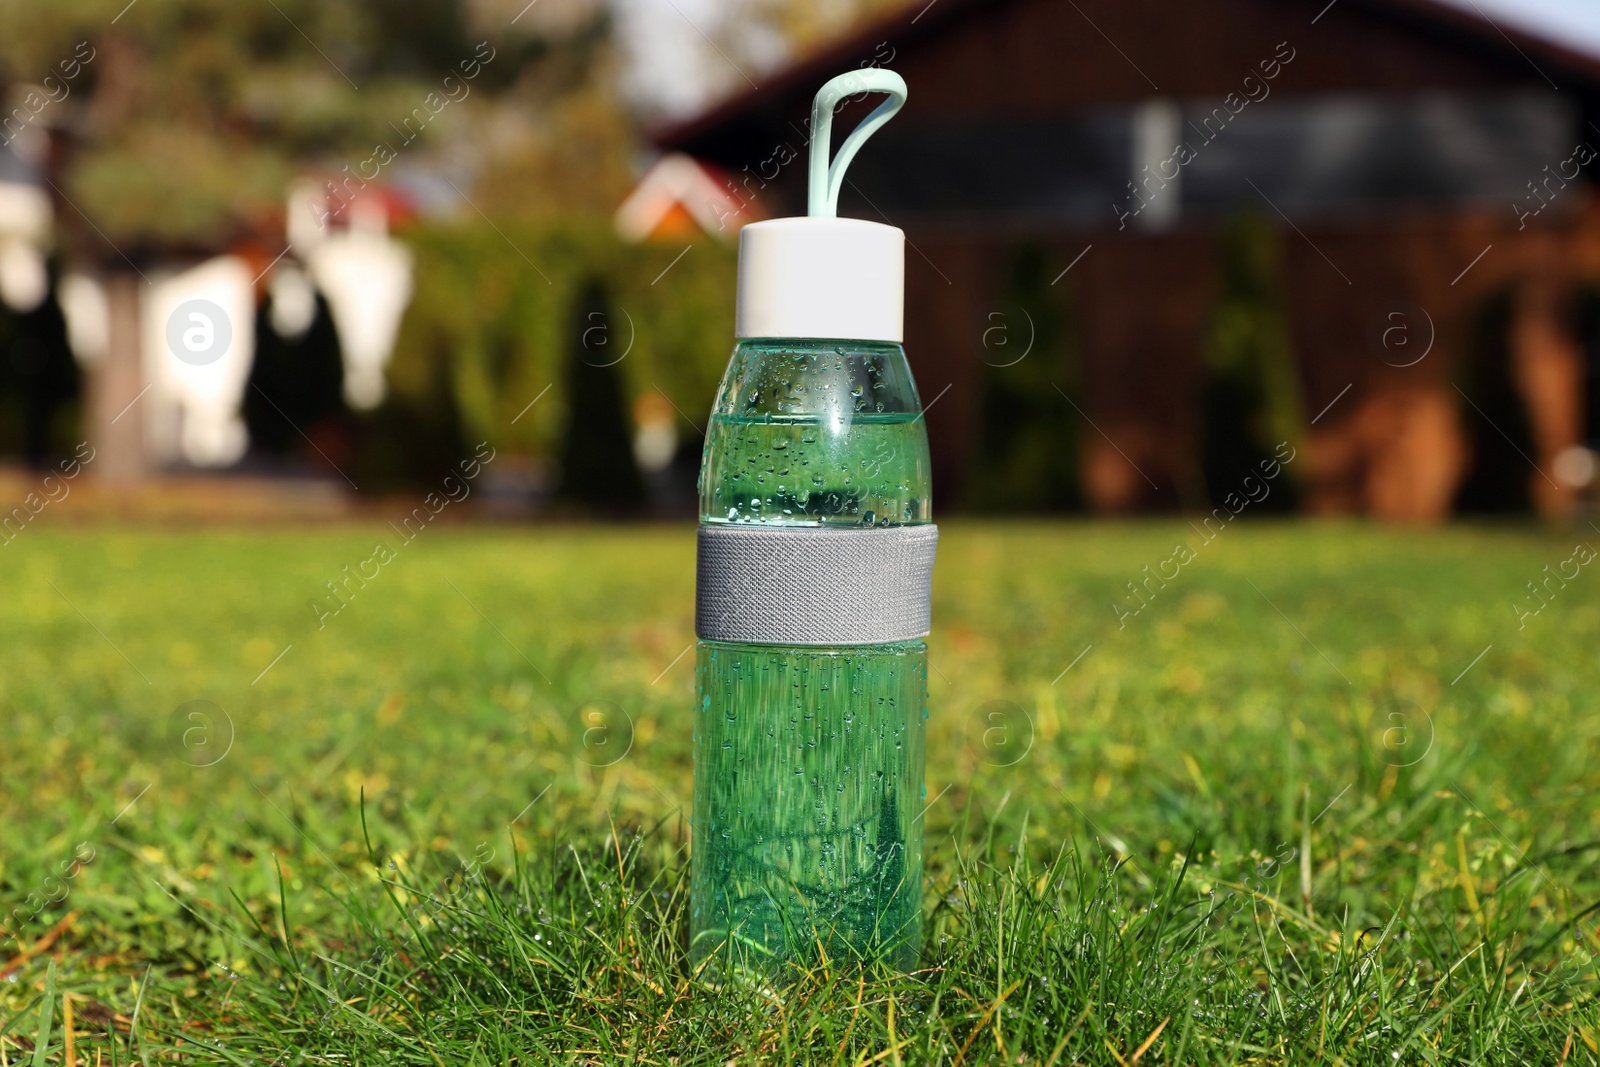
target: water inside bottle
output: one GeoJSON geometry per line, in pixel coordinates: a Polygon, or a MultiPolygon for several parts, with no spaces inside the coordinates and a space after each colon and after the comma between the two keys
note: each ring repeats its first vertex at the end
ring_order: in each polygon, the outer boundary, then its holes
{"type": "Polygon", "coordinates": [[[695,832],[691,896],[692,956],[698,960],[716,951],[750,966],[798,958],[879,958],[909,969],[916,961],[920,917],[926,648],[922,642],[814,650],[701,641],[697,665],[695,832]]]}
{"type": "Polygon", "coordinates": [[[899,525],[929,522],[926,432],[917,413],[854,414],[842,426],[814,416],[770,415],[714,415],[707,435],[718,447],[708,450],[703,472],[702,509],[707,522],[749,522],[775,524],[899,525]]]}

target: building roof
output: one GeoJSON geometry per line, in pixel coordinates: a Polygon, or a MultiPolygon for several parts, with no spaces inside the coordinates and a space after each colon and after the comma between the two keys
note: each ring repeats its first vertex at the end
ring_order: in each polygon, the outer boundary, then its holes
{"type": "MultiPolygon", "coordinates": [[[[754,113],[780,107],[798,92],[808,98],[814,88],[843,69],[854,67],[881,42],[893,41],[897,52],[939,35],[953,27],[1019,0],[917,0],[763,77],[761,87],[734,94],[694,116],[655,130],[650,139],[661,149],[694,151],[698,143],[729,125],[754,117],[754,113]]],[[[1279,6],[1301,8],[1315,15],[1311,24],[1329,14],[1335,4],[1364,17],[1423,32],[1433,39],[1473,53],[1527,65],[1529,75],[1558,89],[1564,85],[1600,92],[1600,57],[1515,27],[1498,24],[1475,10],[1469,11],[1440,0],[1334,0],[1323,8],[1323,0],[1277,0],[1279,6]]]]}
{"type": "Polygon", "coordinates": [[[741,216],[742,203],[728,193],[726,175],[709,173],[707,166],[682,153],[668,153],[656,161],[616,212],[614,220],[617,231],[624,239],[635,242],[657,239],[680,240],[700,231],[725,241],[735,235],[737,226],[726,226],[724,220],[731,217],[739,225],[752,219],[741,216]]]}

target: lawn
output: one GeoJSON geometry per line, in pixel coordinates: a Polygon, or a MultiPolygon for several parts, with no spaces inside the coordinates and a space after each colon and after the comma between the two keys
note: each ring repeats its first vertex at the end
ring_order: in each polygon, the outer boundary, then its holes
{"type": "Polygon", "coordinates": [[[924,1063],[1600,1064],[1600,579],[1573,555],[1594,529],[1241,524],[1206,542],[1190,525],[946,524],[936,580],[930,678],[925,939],[919,971],[901,976],[815,959],[772,988],[695,973],[684,960],[691,776],[693,531],[686,528],[431,528],[405,546],[388,526],[189,530],[73,526],[38,522],[0,550],[0,924],[0,1064],[924,1063]],[[393,555],[337,600],[326,584],[365,569],[380,538],[393,555]]]}

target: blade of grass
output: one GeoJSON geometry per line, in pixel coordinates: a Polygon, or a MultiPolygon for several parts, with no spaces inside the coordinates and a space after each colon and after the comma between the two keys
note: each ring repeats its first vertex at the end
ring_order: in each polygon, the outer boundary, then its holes
{"type": "Polygon", "coordinates": [[[34,1040],[33,1067],[45,1067],[53,1022],[53,1016],[56,991],[56,969],[54,959],[48,962],[43,995],[40,1008],[39,1021],[34,1040]]]}

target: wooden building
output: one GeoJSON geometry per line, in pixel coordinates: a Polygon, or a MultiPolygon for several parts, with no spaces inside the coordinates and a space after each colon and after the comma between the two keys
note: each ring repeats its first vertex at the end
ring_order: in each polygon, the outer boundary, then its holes
{"type": "MultiPolygon", "coordinates": [[[[931,0],[920,0],[655,138],[731,174],[727,189],[753,218],[804,213],[809,99],[827,77],[864,65],[890,66],[908,80],[910,101],[853,163],[839,213],[893,222],[907,232],[907,347],[926,402],[942,499],[973,502],[1008,463],[1068,466],[1075,486],[1035,503],[1079,501],[1100,514],[1210,507],[1231,485],[1226,459],[1232,419],[1272,423],[1236,456],[1292,436],[1298,506],[1312,511],[1426,520],[1464,509],[1568,512],[1592,482],[1600,402],[1587,342],[1600,264],[1600,211],[1593,194],[1600,135],[1600,60],[1432,0],[931,0]],[[1283,348],[1284,381],[1245,381],[1244,392],[1278,397],[1271,411],[1229,407],[1227,351],[1242,336],[1257,377],[1270,377],[1271,349],[1283,348]],[[1012,418],[1060,420],[1019,445],[1012,418]]],[[[842,132],[874,103],[863,99],[835,120],[842,132]]],[[[1028,507],[1026,484],[1009,506],[1028,507]]]]}

